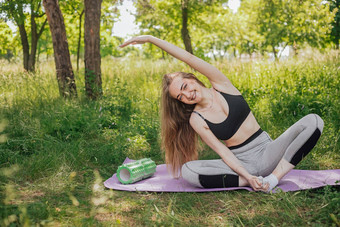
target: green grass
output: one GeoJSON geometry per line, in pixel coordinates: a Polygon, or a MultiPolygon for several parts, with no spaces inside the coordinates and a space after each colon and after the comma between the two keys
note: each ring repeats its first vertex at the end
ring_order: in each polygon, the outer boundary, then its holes
{"type": "MultiPolygon", "coordinates": [[[[23,225],[98,226],[132,225],[145,226],[256,226],[265,225],[308,226],[312,225],[335,226],[340,223],[340,194],[338,189],[330,187],[314,190],[274,194],[252,193],[245,191],[202,193],[136,193],[106,190],[101,183],[113,174],[126,157],[137,159],[148,156],[158,163],[164,163],[164,155],[160,150],[159,100],[162,74],[175,71],[192,71],[182,63],[171,60],[112,59],[107,57],[102,62],[104,96],[96,102],[85,100],[84,95],[84,85],[83,70],[75,74],[79,97],[75,100],[62,100],[59,96],[53,62],[40,63],[36,74],[27,74],[21,70],[21,65],[0,61],[0,225],[19,226],[23,225]]],[[[264,60],[242,63],[238,61],[212,63],[228,76],[244,95],[262,128],[275,138],[300,118],[310,113],[317,113],[325,120],[325,126],[323,134],[315,148],[296,168],[303,169],[327,169],[340,168],[340,117],[340,96],[339,92],[340,66],[339,52],[331,52],[324,55],[314,54],[307,57],[279,62],[272,62],[264,60]]],[[[200,159],[219,158],[214,152],[207,148],[200,154],[200,159]]],[[[207,79],[196,73],[207,84],[207,79]]]]}

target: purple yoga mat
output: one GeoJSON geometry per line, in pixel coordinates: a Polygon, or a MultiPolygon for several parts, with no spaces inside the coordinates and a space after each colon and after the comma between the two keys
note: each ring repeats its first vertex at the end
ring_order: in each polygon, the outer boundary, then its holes
{"type": "MultiPolygon", "coordinates": [[[[110,178],[104,182],[105,187],[112,189],[127,191],[138,191],[161,192],[198,192],[221,191],[235,190],[244,189],[250,191],[254,191],[249,187],[216,188],[210,189],[199,188],[191,185],[181,178],[177,179],[172,178],[168,172],[165,164],[157,166],[155,174],[150,178],[132,184],[124,185],[119,182],[115,174],[110,178]]],[[[272,191],[275,192],[280,190],[281,188],[283,192],[303,190],[322,187],[328,185],[340,185],[340,169],[328,170],[297,170],[293,169],[285,176],[281,179],[277,187],[272,191]]],[[[134,161],[126,157],[124,163],[128,163],[134,161]]]]}

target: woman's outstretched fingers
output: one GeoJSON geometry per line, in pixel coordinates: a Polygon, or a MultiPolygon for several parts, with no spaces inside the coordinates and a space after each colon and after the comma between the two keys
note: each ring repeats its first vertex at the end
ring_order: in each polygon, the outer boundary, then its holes
{"type": "Polygon", "coordinates": [[[144,43],[149,41],[150,37],[149,35],[144,35],[140,36],[134,37],[128,40],[119,46],[120,47],[122,48],[126,46],[132,44],[130,45],[140,44],[144,44],[144,43]]]}
{"type": "Polygon", "coordinates": [[[128,45],[133,44],[131,45],[137,44],[133,42],[133,38],[131,39],[130,39],[125,42],[118,47],[122,48],[128,45]]]}

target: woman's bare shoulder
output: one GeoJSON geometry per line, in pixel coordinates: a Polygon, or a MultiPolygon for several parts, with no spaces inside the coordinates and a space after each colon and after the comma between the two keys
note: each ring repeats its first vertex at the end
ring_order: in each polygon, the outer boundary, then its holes
{"type": "Polygon", "coordinates": [[[218,83],[220,84],[214,83],[214,84],[212,83],[213,88],[217,91],[233,95],[241,95],[240,91],[231,83],[218,83]]]}

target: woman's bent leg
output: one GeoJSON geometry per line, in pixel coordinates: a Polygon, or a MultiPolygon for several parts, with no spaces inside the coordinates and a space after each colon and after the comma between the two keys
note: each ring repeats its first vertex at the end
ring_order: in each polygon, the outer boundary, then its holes
{"type": "Polygon", "coordinates": [[[265,169],[262,173],[265,175],[271,174],[267,171],[272,171],[274,168],[273,174],[280,180],[284,175],[298,164],[312,149],[316,144],[322,132],[324,124],[322,119],[318,115],[314,114],[309,114],[301,119],[293,125],[280,136],[275,140],[268,145],[265,150],[263,156],[263,163],[272,163],[273,166],[265,169]]]}
{"type": "Polygon", "coordinates": [[[244,178],[240,177],[228,166],[220,159],[218,160],[200,160],[192,161],[185,163],[182,167],[182,177],[191,184],[198,187],[207,188],[220,188],[231,187],[246,186],[248,182],[244,178]]]}

